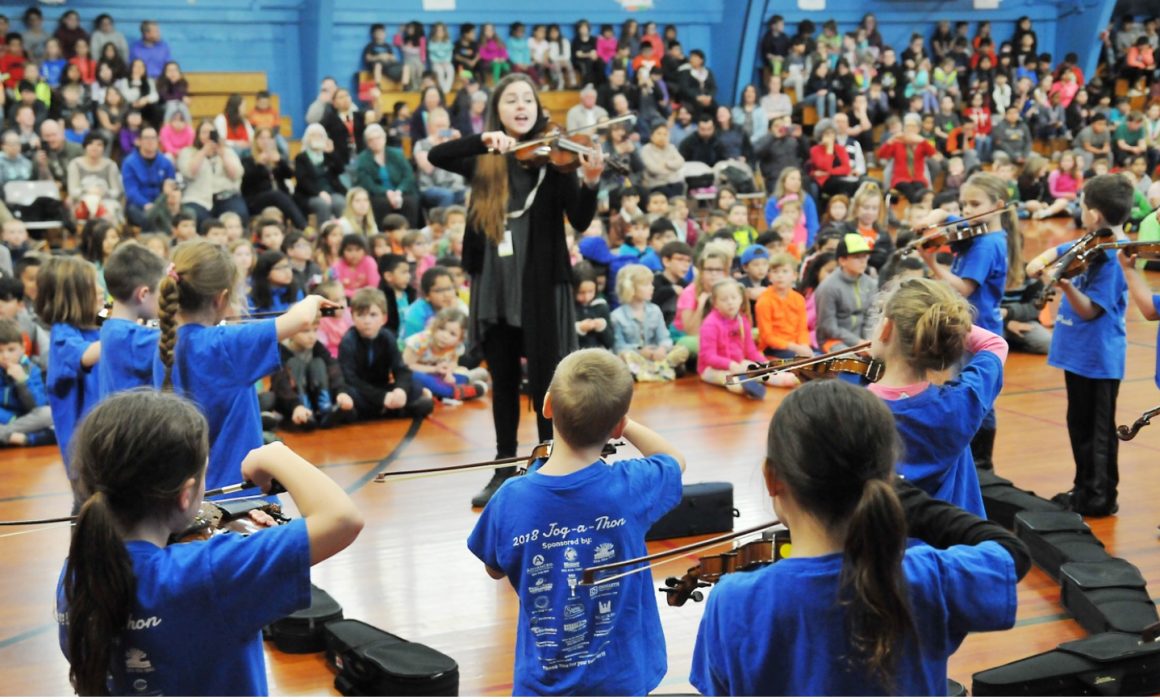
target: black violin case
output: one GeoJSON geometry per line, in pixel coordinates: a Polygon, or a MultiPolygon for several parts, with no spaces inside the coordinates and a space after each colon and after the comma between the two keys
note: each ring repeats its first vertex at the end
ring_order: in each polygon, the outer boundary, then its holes
{"type": "Polygon", "coordinates": [[[645,539],[649,541],[716,533],[731,532],[734,528],[734,517],[740,515],[733,505],[733,484],[728,482],[706,482],[684,485],[680,503],[653,525],[646,534],[645,539]]]}
{"type": "Polygon", "coordinates": [[[300,654],[320,652],[326,648],[324,624],[343,619],[343,609],[326,591],[311,584],[311,605],[263,628],[263,634],[265,639],[274,643],[279,650],[285,653],[300,654]]]}
{"type": "Polygon", "coordinates": [[[345,696],[458,696],[459,666],[453,659],[432,648],[405,640],[359,620],[341,620],[326,624],[324,633],[327,661],[336,672],[335,687],[345,696]]]}
{"type": "Polygon", "coordinates": [[[1061,644],[1054,650],[974,674],[972,678],[972,695],[977,696],[1146,696],[1160,693],[1160,642],[1154,641],[1154,634],[1139,635],[1116,632],[1106,632],[1083,639],[1061,644]]]}

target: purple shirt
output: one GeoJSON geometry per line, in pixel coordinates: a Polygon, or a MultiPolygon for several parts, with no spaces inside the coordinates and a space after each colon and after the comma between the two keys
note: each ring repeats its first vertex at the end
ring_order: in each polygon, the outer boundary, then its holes
{"type": "Polygon", "coordinates": [[[131,45],[129,55],[129,64],[139,58],[145,63],[148,77],[155,78],[160,76],[166,63],[172,60],[168,44],[162,40],[150,45],[143,40],[138,40],[131,45]]]}

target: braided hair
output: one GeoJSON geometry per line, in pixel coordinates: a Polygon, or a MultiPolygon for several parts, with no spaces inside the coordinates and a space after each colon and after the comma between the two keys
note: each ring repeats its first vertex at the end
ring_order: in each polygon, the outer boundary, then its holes
{"type": "Polygon", "coordinates": [[[232,301],[237,277],[236,267],[230,254],[223,247],[199,239],[182,243],[174,250],[170,270],[162,279],[159,289],[159,321],[161,332],[159,343],[160,357],[166,369],[162,389],[171,389],[175,347],[177,339],[177,312],[194,313],[211,306],[223,292],[227,294],[227,301],[232,301]]]}

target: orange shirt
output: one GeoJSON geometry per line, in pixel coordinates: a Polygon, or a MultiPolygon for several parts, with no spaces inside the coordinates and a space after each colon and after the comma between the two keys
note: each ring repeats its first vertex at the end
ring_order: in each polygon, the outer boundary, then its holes
{"type": "Polygon", "coordinates": [[[755,314],[759,331],[758,346],[760,350],[771,349],[785,349],[791,342],[810,346],[810,336],[808,328],[805,299],[800,293],[792,289],[788,290],[784,297],[773,287],[769,287],[757,300],[755,314]]]}
{"type": "Polygon", "coordinates": [[[266,110],[252,109],[248,116],[248,119],[254,128],[268,128],[276,130],[280,128],[280,117],[278,111],[272,108],[266,110]]]}

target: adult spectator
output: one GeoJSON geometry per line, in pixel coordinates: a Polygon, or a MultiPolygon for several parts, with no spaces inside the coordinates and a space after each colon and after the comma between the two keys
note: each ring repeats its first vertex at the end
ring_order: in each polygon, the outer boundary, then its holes
{"type": "Polygon", "coordinates": [[[699,49],[694,49],[689,52],[689,62],[678,71],[678,88],[676,92],[676,98],[683,104],[689,104],[696,114],[707,114],[712,115],[716,110],[716,98],[717,86],[712,72],[705,64],[705,54],[699,49]]]}
{"type": "Polygon", "coordinates": [[[410,228],[416,228],[418,220],[418,201],[414,175],[408,162],[397,149],[388,149],[385,130],[379,124],[372,124],[365,129],[364,138],[366,148],[356,157],[355,184],[370,193],[372,207],[376,221],[382,221],[388,214],[399,213],[406,217],[410,228]]]}
{"type": "Polygon", "coordinates": [[[129,55],[129,46],[123,33],[116,29],[112,18],[109,14],[103,13],[98,15],[94,21],[92,34],[89,39],[92,59],[100,60],[104,46],[111,43],[115,46],[121,58],[125,60],[129,55]]]}
{"type": "Polygon", "coordinates": [[[165,181],[175,179],[176,171],[170,160],[161,154],[158,132],[154,127],[146,125],[142,129],[138,137],[136,150],[126,157],[123,163],[122,174],[126,198],[126,217],[131,224],[142,227],[146,226],[147,214],[161,194],[165,181]]]}
{"type": "Polygon", "coordinates": [[[603,107],[597,104],[597,91],[592,84],[586,84],[579,93],[580,101],[567,111],[566,122],[566,130],[571,131],[586,127],[590,127],[603,120],[608,118],[608,111],[603,107]]]}
{"type": "Polygon", "coordinates": [[[334,95],[337,89],[337,82],[333,77],[327,76],[321,80],[318,94],[314,100],[309,106],[306,112],[305,119],[308,124],[313,124],[320,123],[325,115],[327,109],[332,103],[334,95]]]}
{"type": "Polygon", "coordinates": [[[413,112],[410,122],[410,135],[414,143],[428,136],[427,118],[431,110],[444,108],[444,97],[442,91],[435,85],[430,85],[422,91],[419,107],[413,112]]]}
{"type": "Polygon", "coordinates": [[[930,183],[926,175],[926,158],[940,158],[931,143],[921,136],[921,118],[916,114],[907,114],[903,120],[903,131],[889,138],[879,149],[877,155],[880,161],[885,162],[891,167],[890,188],[898,190],[912,202],[920,201],[923,190],[930,188],[930,183]]]}
{"type": "Polygon", "coordinates": [[[731,110],[726,106],[720,104],[716,111],[716,136],[721,145],[725,159],[734,160],[743,160],[748,163],[753,163],[753,148],[749,135],[739,126],[733,123],[731,110]]]}
{"type": "Polygon", "coordinates": [[[251,214],[255,216],[267,207],[276,207],[297,230],[306,228],[307,220],[289,193],[291,181],[294,177],[294,172],[279,150],[272,129],[264,127],[255,130],[252,146],[242,160],[243,174],[241,186],[242,195],[251,214]]]}
{"type": "Polygon", "coordinates": [[[802,170],[808,155],[807,147],[803,139],[794,134],[789,112],[775,115],[771,121],[768,134],[757,141],[754,148],[757,164],[761,171],[767,193],[771,193],[783,170],[788,167],[802,170]]]}
{"type": "Polygon", "coordinates": [[[687,161],[695,161],[704,163],[711,167],[718,162],[727,158],[723,145],[718,138],[714,115],[710,112],[705,112],[697,119],[697,130],[682,141],[679,146],[680,155],[687,161]]]}
{"type": "Polygon", "coordinates": [[[669,197],[682,195],[686,186],[680,173],[686,161],[676,147],[669,142],[669,127],[664,122],[653,126],[649,141],[640,150],[640,157],[644,167],[642,181],[643,188],[650,192],[659,190],[669,197]]]}
{"type": "Polygon", "coordinates": [[[183,178],[182,204],[194,210],[199,223],[210,217],[220,218],[221,214],[232,212],[237,213],[244,223],[248,221],[249,213],[240,191],[243,172],[243,167],[236,153],[222,143],[210,120],[203,120],[199,123],[193,145],[181,151],[176,165],[183,178]]]}
{"type": "Polygon", "coordinates": [[[11,131],[5,131],[0,139],[0,193],[2,193],[4,185],[12,181],[26,181],[32,179],[33,167],[31,161],[22,154],[20,140],[17,134],[11,131]]]}
{"type": "Polygon", "coordinates": [[[425,208],[442,207],[454,204],[464,204],[466,194],[466,182],[462,175],[449,171],[437,168],[430,163],[427,154],[433,147],[450,140],[460,138],[461,134],[451,128],[449,114],[442,108],[438,107],[427,113],[427,136],[414,144],[413,155],[417,170],[421,205],[425,208]]]}
{"type": "Polygon", "coordinates": [[[172,60],[169,45],[162,40],[159,25],[155,21],[147,20],[142,22],[140,26],[141,38],[130,46],[129,61],[140,59],[145,62],[148,76],[155,79],[161,75],[166,64],[172,60]]]}
{"type": "Polygon", "coordinates": [[[791,113],[793,106],[789,96],[782,92],[782,80],[780,75],[770,75],[767,85],[767,94],[762,97],[759,104],[767,118],[772,118],[774,114],[791,113]]]}
{"type": "Polygon", "coordinates": [[[36,151],[35,160],[37,171],[37,178],[41,180],[53,180],[61,184],[66,183],[68,165],[71,161],[82,156],[84,152],[80,144],[66,140],[64,132],[59,122],[48,118],[41,125],[40,131],[41,141],[41,147],[36,151]]]}
{"type": "Polygon", "coordinates": [[[363,150],[364,146],[363,140],[365,131],[365,115],[354,106],[349,90],[340,88],[335,91],[332,103],[325,111],[321,124],[333,142],[336,156],[344,164],[349,163],[354,155],[363,150]]]}
{"type": "MultiPolygon", "coordinates": [[[[86,134],[83,144],[83,155],[69,163],[67,179],[67,196],[66,200],[70,207],[75,207],[86,197],[99,196],[101,205],[106,211],[106,215],[110,220],[117,221],[121,219],[121,200],[124,193],[121,173],[116,163],[105,155],[108,147],[107,137],[99,130],[94,130],[86,134]]],[[[90,206],[88,210],[89,218],[97,218],[98,212],[90,206]]]]}
{"type": "Polygon", "coordinates": [[[740,103],[733,108],[732,115],[732,121],[745,132],[752,142],[756,142],[768,132],[768,116],[760,105],[756,86],[751,84],[746,86],[743,90],[740,103]]]}
{"type": "Polygon", "coordinates": [[[301,211],[315,213],[319,228],[329,219],[341,217],[345,206],[345,190],[340,179],[345,167],[334,154],[334,145],[327,135],[325,130],[320,124],[310,124],[303,135],[301,151],[295,159],[294,166],[296,178],[294,197],[301,211]]]}
{"type": "MultiPolygon", "coordinates": [[[[473,107],[477,101],[486,105],[487,94],[481,87],[478,79],[472,74],[460,74],[464,81],[462,88],[457,92],[454,100],[449,110],[453,127],[464,134],[481,133],[472,129],[472,121],[473,107]]],[[[482,114],[483,109],[477,108],[478,113],[482,114]]],[[[479,123],[482,127],[482,118],[479,123]]]]}

